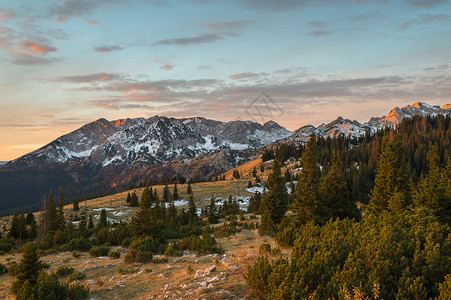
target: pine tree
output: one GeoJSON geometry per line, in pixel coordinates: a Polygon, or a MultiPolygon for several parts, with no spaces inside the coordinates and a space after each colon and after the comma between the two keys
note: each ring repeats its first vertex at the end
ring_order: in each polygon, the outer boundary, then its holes
{"type": "Polygon", "coordinates": [[[451,199],[447,194],[447,189],[448,183],[446,171],[441,168],[440,163],[440,159],[437,146],[435,146],[428,152],[429,170],[426,176],[422,176],[418,185],[415,200],[415,204],[417,207],[421,207],[432,210],[437,217],[443,222],[449,224],[451,220],[451,199]]]}
{"type": "Polygon", "coordinates": [[[32,212],[29,212],[26,217],[26,223],[29,227],[29,232],[28,237],[31,239],[35,239],[37,236],[37,231],[38,229],[36,221],[32,212]]]}
{"type": "MultiPolygon", "coordinates": [[[[382,147],[377,169],[377,174],[375,180],[375,185],[370,195],[370,202],[368,206],[368,213],[376,215],[380,215],[384,210],[388,209],[390,199],[395,199],[399,202],[400,199],[399,195],[396,197],[391,197],[396,193],[402,193],[403,206],[406,207],[411,203],[412,199],[410,189],[410,181],[404,148],[400,139],[398,138],[393,141],[389,141],[388,137],[384,137],[382,143],[382,147]]],[[[396,205],[401,205],[400,203],[396,205]]]]}
{"type": "Polygon", "coordinates": [[[39,225],[38,232],[38,238],[41,239],[45,237],[49,232],[48,216],[47,209],[47,201],[45,195],[44,195],[42,200],[41,207],[41,212],[39,225]]]}
{"type": "Polygon", "coordinates": [[[85,232],[87,228],[87,219],[86,221],[87,216],[86,212],[86,208],[82,210],[79,225],[78,230],[81,232],[85,232]]]}
{"type": "Polygon", "coordinates": [[[259,226],[258,231],[260,235],[267,235],[274,236],[274,235],[276,231],[276,225],[271,217],[270,212],[266,209],[264,209],[263,212],[260,225],[259,226]]]}
{"type": "Polygon", "coordinates": [[[102,209],[101,212],[98,224],[97,223],[97,228],[99,229],[103,228],[108,227],[108,223],[106,211],[105,209],[102,209]]]}
{"type": "Polygon", "coordinates": [[[179,200],[179,196],[177,187],[177,183],[175,183],[174,186],[172,198],[174,200],[179,200]]]}
{"type": "Polygon", "coordinates": [[[63,230],[65,225],[64,210],[64,198],[63,191],[62,187],[60,187],[59,192],[59,194],[57,206],[57,228],[63,230]]]}
{"type": "Polygon", "coordinates": [[[210,200],[210,203],[208,207],[207,208],[207,213],[208,220],[210,224],[214,224],[218,223],[218,220],[219,218],[217,214],[217,208],[215,204],[215,200],[213,196],[210,200]]]}
{"type": "Polygon", "coordinates": [[[360,214],[356,206],[351,187],[346,179],[342,163],[337,153],[335,153],[333,157],[332,165],[329,171],[322,180],[321,187],[321,193],[327,207],[327,212],[325,212],[325,217],[340,218],[342,219],[348,217],[358,219],[360,214]]]}
{"type": "Polygon", "coordinates": [[[39,272],[43,267],[40,261],[39,262],[39,257],[37,252],[37,248],[36,244],[32,243],[26,243],[23,248],[24,252],[23,256],[18,267],[18,272],[16,275],[17,279],[13,285],[13,293],[17,293],[24,283],[28,281],[33,287],[36,283],[38,278],[39,272]]]}
{"type": "Polygon", "coordinates": [[[192,191],[191,182],[188,182],[187,187],[187,194],[190,195],[192,194],[192,191]]]}
{"type": "Polygon", "coordinates": [[[78,200],[74,200],[73,203],[73,211],[75,212],[79,211],[79,202],[78,200]]]}
{"type": "Polygon", "coordinates": [[[93,218],[91,213],[89,216],[88,224],[87,228],[89,229],[93,229],[94,227],[93,218]]]}
{"type": "Polygon", "coordinates": [[[134,191],[131,195],[129,203],[130,208],[131,207],[137,207],[139,206],[139,202],[138,197],[134,191]]]}
{"type": "Polygon", "coordinates": [[[319,223],[323,221],[323,217],[321,213],[324,212],[324,204],[321,199],[319,190],[320,182],[320,169],[317,163],[318,159],[316,145],[316,139],[314,135],[311,135],[301,159],[302,165],[302,169],[298,176],[298,181],[295,193],[297,193],[292,205],[293,210],[296,214],[296,221],[299,223],[305,223],[311,220],[319,223]]]}
{"type": "Polygon", "coordinates": [[[287,167],[284,173],[284,178],[285,182],[290,182],[291,178],[291,176],[290,172],[288,168],[287,167]]]}
{"type": "Polygon", "coordinates": [[[154,196],[151,189],[146,188],[147,192],[143,194],[140,205],[140,209],[136,213],[131,222],[131,229],[132,233],[136,236],[150,236],[154,238],[158,238],[161,235],[162,221],[156,214],[157,210],[155,208],[159,203],[158,197],[154,200],[158,202],[152,210],[152,200],[154,196]]]}
{"type": "Polygon", "coordinates": [[[175,206],[174,201],[171,201],[167,210],[166,218],[166,222],[168,226],[173,226],[176,224],[177,220],[177,210],[175,206]]]}
{"type": "Polygon", "coordinates": [[[126,203],[129,204],[130,204],[131,200],[131,195],[129,191],[126,198],[126,203]]]}
{"type": "Polygon", "coordinates": [[[248,212],[252,213],[254,212],[258,212],[260,211],[261,203],[261,194],[258,192],[257,192],[252,196],[251,197],[248,208],[248,212]]]}
{"type": "Polygon", "coordinates": [[[13,217],[11,223],[10,230],[9,228],[8,236],[14,238],[14,239],[18,239],[20,234],[19,231],[19,215],[16,213],[13,217]]]}
{"type": "Polygon", "coordinates": [[[31,225],[34,220],[35,222],[35,219],[33,213],[31,211],[27,214],[26,219],[26,223],[27,225],[31,225]]]}
{"type": "Polygon", "coordinates": [[[26,219],[24,214],[22,212],[19,217],[18,227],[19,239],[19,245],[21,245],[22,241],[23,240],[28,238],[28,234],[26,224],[26,219]]]}
{"type": "Polygon", "coordinates": [[[47,221],[49,225],[50,232],[53,233],[58,229],[58,224],[56,206],[55,208],[53,197],[53,193],[52,188],[49,193],[49,197],[47,203],[47,207],[46,211],[47,215],[47,221]]]}
{"type": "Polygon", "coordinates": [[[255,166],[253,167],[252,176],[255,178],[257,176],[257,172],[255,166]]]}
{"type": "Polygon", "coordinates": [[[189,224],[193,226],[199,224],[199,220],[197,212],[197,210],[193,196],[191,195],[189,198],[189,205],[188,210],[189,224]]]}
{"type": "Polygon", "coordinates": [[[163,201],[165,202],[169,202],[171,199],[169,189],[167,184],[163,189],[163,201]]]}
{"type": "Polygon", "coordinates": [[[276,229],[276,225],[280,223],[285,214],[287,207],[287,194],[284,180],[281,175],[281,171],[280,164],[278,159],[274,159],[272,168],[272,172],[269,174],[267,183],[268,187],[268,192],[263,199],[261,206],[263,214],[259,231],[262,234],[268,234],[273,235],[276,229]]]}

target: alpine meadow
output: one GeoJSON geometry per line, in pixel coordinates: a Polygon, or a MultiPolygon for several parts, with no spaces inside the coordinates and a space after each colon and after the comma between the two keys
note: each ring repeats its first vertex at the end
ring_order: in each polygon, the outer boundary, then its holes
{"type": "Polygon", "coordinates": [[[0,282],[0,299],[36,300],[167,299],[228,299],[451,300],[451,13],[451,1],[423,0],[376,1],[250,0],[217,1],[139,0],[25,0],[0,2],[0,282]]]}

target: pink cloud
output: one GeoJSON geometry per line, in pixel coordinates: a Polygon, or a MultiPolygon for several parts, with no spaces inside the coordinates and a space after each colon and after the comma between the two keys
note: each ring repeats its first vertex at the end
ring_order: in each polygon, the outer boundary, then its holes
{"type": "Polygon", "coordinates": [[[28,49],[34,53],[40,55],[45,55],[50,52],[54,52],[58,50],[57,49],[53,47],[45,45],[28,40],[24,40],[19,43],[22,47],[28,49]]]}
{"type": "Polygon", "coordinates": [[[7,22],[12,19],[16,16],[14,12],[0,8],[0,21],[5,22],[7,22]]]}
{"type": "Polygon", "coordinates": [[[166,65],[161,66],[161,69],[168,70],[170,70],[174,68],[174,66],[170,64],[166,64],[166,65]]]}
{"type": "Polygon", "coordinates": [[[100,24],[100,22],[96,20],[90,19],[92,20],[85,20],[85,22],[93,26],[101,25],[100,24]]]}

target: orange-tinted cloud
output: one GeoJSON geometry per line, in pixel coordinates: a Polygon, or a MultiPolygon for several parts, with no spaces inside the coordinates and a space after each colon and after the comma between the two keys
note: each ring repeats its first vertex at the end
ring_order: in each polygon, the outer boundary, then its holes
{"type": "Polygon", "coordinates": [[[161,69],[168,70],[170,70],[174,68],[174,66],[170,64],[166,64],[166,65],[161,66],[161,69]]]}
{"type": "Polygon", "coordinates": [[[3,22],[7,22],[12,19],[16,16],[14,12],[12,11],[0,8],[0,21],[3,22]]]}
{"type": "Polygon", "coordinates": [[[58,50],[54,47],[49,46],[28,40],[24,40],[19,43],[21,47],[27,49],[36,54],[41,55],[45,55],[50,52],[54,52],[58,50]]]}
{"type": "Polygon", "coordinates": [[[96,20],[90,19],[92,20],[85,20],[85,22],[93,26],[101,25],[100,24],[100,22],[96,20]]]}

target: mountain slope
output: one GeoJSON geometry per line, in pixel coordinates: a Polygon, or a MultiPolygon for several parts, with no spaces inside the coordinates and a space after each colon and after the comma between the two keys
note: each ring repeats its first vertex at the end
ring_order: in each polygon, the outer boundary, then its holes
{"type": "Polygon", "coordinates": [[[43,147],[0,167],[0,211],[30,204],[36,204],[52,188],[63,187],[68,197],[81,197],[87,194],[104,192],[109,188],[123,187],[137,184],[147,178],[169,178],[175,176],[203,179],[208,176],[227,171],[246,160],[254,150],[293,134],[273,121],[263,125],[249,121],[240,121],[222,122],[198,117],[178,119],[161,116],[147,118],[124,119],[112,121],[100,119],[85,125],[74,131],[60,137],[43,147]]]}
{"type": "Polygon", "coordinates": [[[213,175],[225,172],[256,156],[260,147],[264,147],[276,141],[305,142],[311,134],[332,138],[342,134],[353,137],[359,137],[368,132],[373,133],[387,126],[397,126],[403,119],[418,115],[451,114],[451,104],[440,107],[419,102],[401,108],[395,107],[384,117],[374,117],[364,124],[340,117],[329,123],[315,127],[311,125],[304,126],[292,133],[273,121],[262,124],[249,121],[236,121],[224,122],[197,117],[181,119],[156,116],[147,119],[143,118],[123,119],[111,121],[100,119],[87,124],[72,132],[62,136],[43,147],[6,164],[0,167],[0,211],[32,204],[37,204],[48,191],[62,186],[68,198],[83,197],[88,194],[101,193],[112,189],[125,188],[143,181],[148,178],[156,180],[163,178],[183,177],[201,180],[213,175]]]}
{"type": "Polygon", "coordinates": [[[363,136],[367,132],[374,133],[374,132],[387,126],[396,126],[405,118],[409,118],[417,115],[422,116],[430,115],[435,116],[440,114],[443,115],[451,114],[451,105],[447,104],[442,107],[438,106],[432,106],[426,103],[420,102],[413,103],[415,104],[405,106],[401,108],[397,107],[393,108],[386,116],[378,117],[373,117],[368,121],[362,124],[355,120],[344,119],[340,117],[329,123],[318,126],[308,125],[302,127],[298,129],[289,137],[285,140],[300,142],[306,142],[312,133],[317,136],[330,137],[332,138],[341,134],[346,136],[357,137],[363,136]]]}

